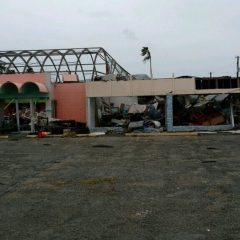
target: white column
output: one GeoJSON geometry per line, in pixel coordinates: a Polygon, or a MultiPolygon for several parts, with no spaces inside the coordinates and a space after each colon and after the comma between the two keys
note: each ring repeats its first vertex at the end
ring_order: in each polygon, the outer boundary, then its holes
{"type": "Polygon", "coordinates": [[[31,128],[31,133],[35,132],[34,119],[34,112],[35,114],[34,108],[35,110],[33,99],[30,99],[30,116],[31,120],[30,124],[31,128]]]}
{"type": "Polygon", "coordinates": [[[90,114],[91,116],[90,108],[91,104],[90,106],[90,99],[91,98],[87,97],[86,102],[86,107],[87,121],[87,126],[90,127],[90,114]]]}
{"type": "Polygon", "coordinates": [[[87,97],[87,103],[86,101],[87,109],[87,126],[90,127],[94,127],[96,126],[95,119],[95,110],[96,112],[95,106],[96,108],[95,103],[95,99],[93,98],[87,97]]]}
{"type": "Polygon", "coordinates": [[[47,98],[45,102],[45,109],[46,115],[48,119],[52,118],[53,114],[53,108],[51,99],[47,98]]]}
{"type": "Polygon", "coordinates": [[[233,128],[235,127],[234,114],[232,102],[230,104],[230,114],[231,124],[233,128]]]}
{"type": "Polygon", "coordinates": [[[17,99],[15,99],[15,103],[16,113],[17,129],[19,133],[20,131],[20,127],[19,112],[19,104],[17,99]]]}
{"type": "Polygon", "coordinates": [[[173,130],[173,95],[170,93],[166,95],[166,100],[165,104],[166,108],[165,113],[165,124],[168,132],[172,132],[173,130]]]}

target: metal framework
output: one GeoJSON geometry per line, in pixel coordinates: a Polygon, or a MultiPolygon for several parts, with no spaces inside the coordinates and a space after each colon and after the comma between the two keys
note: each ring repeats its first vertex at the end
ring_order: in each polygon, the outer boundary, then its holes
{"type": "Polygon", "coordinates": [[[86,80],[94,81],[95,77],[104,75],[109,74],[115,74],[125,79],[130,79],[130,74],[122,67],[117,63],[115,59],[102,48],[98,47],[91,48],[82,48],[60,49],[27,50],[4,51],[0,51],[0,60],[2,65],[4,65],[6,73],[10,72],[21,73],[25,73],[32,71],[36,73],[47,72],[51,73],[54,77],[55,82],[62,82],[62,73],[77,74],[80,81],[88,81],[86,80]]]}

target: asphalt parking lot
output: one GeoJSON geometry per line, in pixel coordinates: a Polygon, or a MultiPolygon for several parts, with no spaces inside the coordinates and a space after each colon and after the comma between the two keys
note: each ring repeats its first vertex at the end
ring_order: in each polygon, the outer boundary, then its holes
{"type": "Polygon", "coordinates": [[[240,135],[205,135],[194,137],[116,137],[81,138],[21,139],[0,140],[0,239],[5,240],[31,240],[35,239],[40,240],[104,239],[139,240],[144,239],[184,240],[207,239],[222,239],[227,240],[240,239],[240,135]]]}

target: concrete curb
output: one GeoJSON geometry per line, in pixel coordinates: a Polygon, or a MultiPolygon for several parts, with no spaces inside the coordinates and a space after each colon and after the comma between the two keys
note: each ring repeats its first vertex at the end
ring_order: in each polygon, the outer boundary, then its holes
{"type": "MultiPolygon", "coordinates": [[[[106,134],[102,132],[93,132],[95,133],[83,134],[76,134],[71,136],[70,134],[69,136],[62,134],[57,134],[59,135],[54,134],[50,134],[43,137],[41,138],[56,138],[56,137],[60,138],[79,137],[94,137],[105,136],[106,134]]],[[[25,137],[30,138],[38,138],[38,135],[28,135],[25,137]]]]}
{"type": "Polygon", "coordinates": [[[199,133],[197,132],[163,132],[159,133],[126,133],[125,136],[137,137],[138,136],[144,137],[159,136],[199,136],[199,133]]]}
{"type": "MultiPolygon", "coordinates": [[[[215,135],[219,134],[230,135],[240,135],[240,131],[223,131],[219,132],[164,132],[144,133],[129,133],[121,134],[122,137],[126,136],[127,137],[145,137],[164,136],[183,136],[190,137],[206,135],[215,135]]],[[[109,135],[103,132],[92,132],[94,133],[84,134],[79,134],[67,136],[63,134],[56,135],[52,135],[50,134],[42,138],[72,138],[91,137],[96,137],[107,136],[109,135]]],[[[9,135],[0,135],[0,139],[9,139],[9,135]]],[[[26,135],[26,138],[38,138],[38,135],[26,135]]]]}

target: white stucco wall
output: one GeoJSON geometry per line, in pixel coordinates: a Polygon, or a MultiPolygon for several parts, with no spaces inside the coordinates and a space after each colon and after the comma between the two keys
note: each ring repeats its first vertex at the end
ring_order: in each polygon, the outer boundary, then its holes
{"type": "Polygon", "coordinates": [[[86,93],[87,97],[103,97],[103,96],[107,97],[130,96],[141,96],[164,95],[171,93],[174,95],[191,94],[206,94],[229,93],[240,93],[239,88],[233,89],[218,89],[196,90],[195,87],[195,78],[182,78],[178,79],[168,78],[169,79],[163,78],[151,80],[140,80],[118,81],[111,81],[105,82],[101,81],[97,82],[86,82],[86,93]]]}

